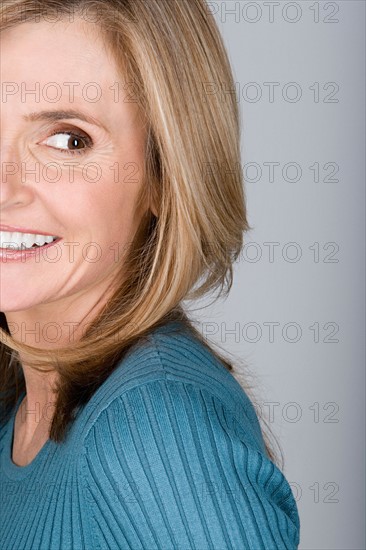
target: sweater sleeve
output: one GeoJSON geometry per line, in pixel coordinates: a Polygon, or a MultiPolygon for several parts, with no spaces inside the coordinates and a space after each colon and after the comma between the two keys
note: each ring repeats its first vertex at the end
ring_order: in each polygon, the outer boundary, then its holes
{"type": "Polygon", "coordinates": [[[296,549],[299,543],[299,519],[296,504],[290,486],[281,472],[262,452],[247,445],[245,441],[245,428],[219,399],[195,384],[163,379],[152,381],[138,386],[113,399],[99,415],[85,437],[82,458],[86,505],[96,549],[197,550],[249,549],[253,550],[296,549]]]}

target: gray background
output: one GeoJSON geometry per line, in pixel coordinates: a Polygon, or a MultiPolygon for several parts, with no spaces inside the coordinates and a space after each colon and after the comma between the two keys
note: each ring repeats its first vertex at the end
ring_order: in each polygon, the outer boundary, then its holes
{"type": "Polygon", "coordinates": [[[301,549],[365,549],[364,523],[365,393],[364,365],[365,303],[364,285],[365,275],[365,5],[364,1],[311,2],[217,1],[208,2],[208,8],[214,13],[227,46],[239,93],[243,125],[242,156],[250,223],[254,228],[246,237],[247,247],[236,265],[234,283],[229,299],[212,303],[207,300],[191,307],[192,314],[199,321],[203,333],[226,350],[243,360],[257,377],[257,405],[266,412],[273,432],[279,437],[285,456],[284,472],[293,489],[299,509],[301,524],[301,549]],[[271,178],[267,163],[278,163],[271,178]],[[271,98],[269,82],[278,83],[271,98]],[[206,308],[199,311],[196,306],[205,304],[206,308]],[[268,323],[275,323],[272,334],[268,323]]]}

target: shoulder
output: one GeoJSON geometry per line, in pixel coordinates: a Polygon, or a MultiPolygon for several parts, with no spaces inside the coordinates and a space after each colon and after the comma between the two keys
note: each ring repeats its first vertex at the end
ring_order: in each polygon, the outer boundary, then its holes
{"type": "Polygon", "coordinates": [[[192,403],[192,396],[196,396],[195,407],[207,407],[210,413],[214,403],[223,406],[234,423],[238,424],[237,429],[245,429],[248,443],[264,452],[264,444],[258,419],[252,403],[240,384],[226,368],[206,346],[179,322],[173,322],[153,330],[146,339],[131,350],[93,396],[83,412],[78,436],[83,439],[97,420],[100,414],[111,406],[117,398],[127,403],[129,399],[140,397],[140,407],[147,407],[151,401],[158,402],[166,408],[170,396],[187,404],[192,403]]]}
{"type": "Polygon", "coordinates": [[[299,540],[299,519],[296,504],[289,484],[282,473],[266,455],[258,420],[247,396],[233,376],[200,341],[184,330],[171,330],[171,326],[153,332],[145,342],[131,351],[93,397],[83,415],[84,423],[79,439],[78,463],[94,536],[101,546],[160,548],[208,548],[217,547],[250,549],[261,548],[296,548],[299,540]]]}
{"type": "Polygon", "coordinates": [[[139,526],[139,537],[144,539],[145,547],[211,547],[210,536],[222,547],[258,548],[263,547],[295,548],[298,541],[299,522],[296,505],[289,484],[281,472],[252,441],[245,424],[240,424],[221,400],[199,385],[179,379],[159,378],[133,387],[117,395],[110,404],[101,411],[85,437],[80,458],[85,489],[91,508],[96,531],[103,518],[107,518],[105,528],[117,532],[120,541],[133,540],[137,547],[135,527],[139,526]]]}

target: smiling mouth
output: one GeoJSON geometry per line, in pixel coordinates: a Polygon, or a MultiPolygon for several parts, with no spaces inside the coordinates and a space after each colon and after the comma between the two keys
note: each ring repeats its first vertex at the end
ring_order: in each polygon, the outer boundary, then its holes
{"type": "Polygon", "coordinates": [[[28,250],[38,248],[49,245],[59,239],[59,237],[50,235],[39,235],[16,232],[10,232],[0,231],[0,249],[19,250],[28,250]]]}

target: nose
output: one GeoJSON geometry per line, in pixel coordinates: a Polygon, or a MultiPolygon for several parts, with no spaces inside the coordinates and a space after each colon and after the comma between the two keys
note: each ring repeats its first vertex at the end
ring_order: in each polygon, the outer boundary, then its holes
{"type": "Polygon", "coordinates": [[[19,156],[14,149],[14,147],[8,147],[2,146],[0,153],[1,164],[0,169],[0,209],[2,213],[6,209],[10,209],[14,207],[21,207],[30,203],[33,199],[33,190],[27,183],[27,171],[19,156]]]}

